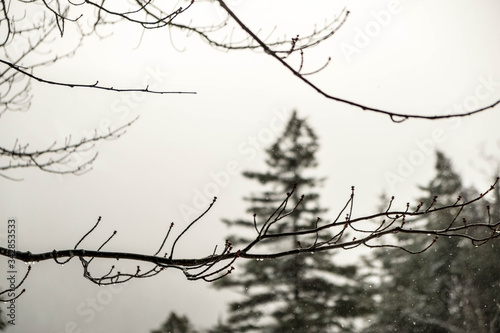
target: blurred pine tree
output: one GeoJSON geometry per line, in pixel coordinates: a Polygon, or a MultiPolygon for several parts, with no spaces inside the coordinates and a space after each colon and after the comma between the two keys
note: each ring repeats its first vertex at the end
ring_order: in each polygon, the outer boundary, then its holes
{"type": "MultiPolygon", "coordinates": [[[[374,252],[374,259],[383,264],[378,276],[381,282],[378,291],[377,311],[371,324],[364,332],[411,332],[434,333],[459,332],[496,333],[500,332],[500,266],[497,261],[490,259],[500,256],[500,242],[496,239],[476,248],[468,239],[451,238],[438,240],[432,247],[422,254],[412,255],[398,249],[381,249],[374,252]]],[[[427,186],[421,187],[425,194],[420,200],[426,208],[438,196],[435,207],[443,206],[455,203],[459,195],[466,200],[478,194],[474,189],[464,189],[460,177],[453,169],[450,161],[442,152],[437,152],[436,175],[427,186]]],[[[416,225],[424,225],[430,229],[446,229],[458,212],[458,208],[454,211],[446,210],[409,223],[416,225]]],[[[460,217],[453,222],[458,226],[463,223],[462,216],[466,219],[466,223],[488,222],[487,211],[483,202],[478,205],[469,205],[461,213],[460,217]]],[[[425,239],[413,235],[397,234],[398,242],[408,248],[420,249],[430,242],[429,236],[425,239]]],[[[492,221],[500,221],[500,192],[496,187],[493,198],[489,202],[492,221]]],[[[474,230],[474,232],[485,232],[492,233],[488,230],[474,230]]]]}
{"type": "MultiPolygon", "coordinates": [[[[319,252],[308,254],[302,254],[278,259],[258,261],[248,261],[239,266],[236,272],[227,277],[216,282],[217,288],[232,288],[241,292],[244,298],[229,305],[229,317],[225,326],[233,332],[301,332],[305,333],[338,332],[354,332],[354,320],[370,311],[370,298],[362,284],[355,265],[341,266],[335,264],[331,253],[319,252]]],[[[318,139],[311,127],[294,112],[289,120],[283,133],[266,151],[268,172],[243,172],[244,177],[257,181],[267,188],[260,193],[244,199],[251,203],[248,212],[255,215],[258,223],[272,215],[283,200],[285,193],[290,191],[296,183],[301,191],[307,194],[294,213],[284,220],[273,224],[272,233],[290,232],[315,228],[318,217],[327,211],[319,206],[319,194],[312,192],[315,187],[320,185],[323,179],[314,177],[312,172],[317,165],[315,155],[318,149],[318,139]]],[[[312,246],[317,241],[328,240],[332,236],[324,233],[317,240],[315,236],[300,236],[266,240],[265,247],[275,251],[297,248],[299,241],[302,247],[312,246]]],[[[230,226],[237,226],[247,230],[248,237],[229,238],[236,248],[240,244],[247,244],[251,241],[255,228],[253,220],[224,221],[230,226]]],[[[300,200],[299,194],[295,190],[288,201],[288,207],[294,207],[300,200]]]]}

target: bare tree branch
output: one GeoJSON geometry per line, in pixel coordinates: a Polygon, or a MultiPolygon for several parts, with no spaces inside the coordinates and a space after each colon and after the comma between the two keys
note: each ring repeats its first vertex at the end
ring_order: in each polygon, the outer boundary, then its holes
{"type": "MultiPolygon", "coordinates": [[[[0,171],[5,171],[24,168],[37,168],[42,171],[57,174],[69,174],[80,175],[91,170],[91,166],[97,157],[98,153],[93,153],[91,157],[87,158],[81,156],[94,148],[96,143],[100,141],[116,139],[123,135],[128,127],[132,125],[138,118],[136,118],[131,121],[113,130],[109,129],[108,134],[98,134],[97,131],[93,137],[83,138],[79,141],[75,143],[71,143],[71,136],[66,138],[64,144],[60,145],[55,142],[48,147],[40,150],[28,150],[30,144],[22,144],[17,140],[11,149],[0,146],[0,158],[6,158],[9,160],[0,166],[0,171]],[[78,161],[73,161],[76,156],[80,156],[82,162],[78,161]]],[[[13,180],[17,180],[10,177],[0,172],[0,176],[13,180]]]]}
{"type": "Polygon", "coordinates": [[[139,92],[155,94],[196,94],[196,92],[184,91],[158,91],[150,90],[148,85],[144,88],[140,89],[128,88],[119,88],[100,86],[98,80],[93,84],[87,84],[67,83],[56,81],[44,79],[40,77],[34,75],[7,61],[0,59],[0,63],[2,63],[21,73],[26,76],[39,82],[53,85],[64,86],[72,88],[92,88],[96,89],[112,91],[117,92],[139,92]]]}
{"type": "MultiPolygon", "coordinates": [[[[429,116],[417,114],[411,114],[385,110],[368,106],[363,104],[331,95],[309,80],[304,76],[312,74],[310,73],[304,74],[300,72],[301,67],[297,70],[287,63],[285,58],[279,56],[279,52],[272,50],[272,48],[262,40],[245,24],[241,20],[226,4],[223,0],[217,0],[220,5],[228,14],[264,51],[267,54],[274,58],[303,82],[324,97],[328,99],[350,105],[359,108],[364,111],[370,111],[387,115],[391,118],[391,120],[398,123],[411,118],[432,120],[462,117],[473,115],[493,108],[499,104],[500,100],[481,108],[472,111],[454,114],[438,115],[433,115],[429,116]]],[[[347,18],[349,12],[346,12],[345,16],[334,32],[341,27],[347,18]]],[[[292,39],[292,45],[296,44],[293,39],[292,39]]]]}
{"type": "Polygon", "coordinates": [[[500,237],[500,221],[487,221],[461,224],[457,222],[458,213],[446,228],[433,230],[416,227],[409,219],[424,216],[430,218],[437,212],[456,210],[460,212],[464,208],[483,200],[486,195],[494,189],[498,182],[498,177],[494,184],[485,192],[466,202],[459,200],[451,205],[433,208],[434,202],[430,203],[428,210],[420,211],[421,203],[412,212],[408,205],[404,211],[386,211],[360,217],[353,217],[354,188],[347,203],[334,221],[319,226],[319,218],[315,229],[274,233],[272,226],[285,223],[287,218],[295,211],[302,200],[287,210],[287,204],[297,188],[294,188],[277,208],[260,226],[255,222],[257,237],[242,249],[234,251],[230,242],[226,241],[223,249],[219,254],[216,247],[212,254],[206,257],[186,259],[176,258],[173,255],[176,244],[194,224],[204,218],[214,205],[215,199],[210,206],[187,226],[173,242],[170,255],[158,256],[172,229],[172,223],[158,251],[153,255],[125,252],[109,252],[100,250],[117,234],[116,230],[97,250],[79,248],[80,244],[95,231],[102,222],[100,216],[95,225],[70,249],[39,253],[15,251],[0,247],[0,256],[16,259],[29,263],[50,260],[62,265],[77,257],[82,265],[84,277],[94,283],[100,285],[123,283],[136,278],[146,278],[154,276],[168,269],[181,270],[188,280],[203,280],[209,282],[222,278],[233,270],[232,265],[236,259],[274,259],[304,253],[313,253],[321,251],[348,250],[361,246],[372,248],[386,247],[397,248],[412,254],[424,252],[432,246],[440,238],[459,238],[467,240],[477,247],[500,237]],[[106,274],[96,277],[91,273],[90,264],[96,258],[103,259],[136,261],[140,263],[154,265],[144,272],[139,265],[134,272],[119,272],[112,266],[106,274]],[[252,251],[268,239],[287,239],[314,235],[317,241],[306,247],[299,241],[296,248],[275,252],[266,251],[261,253],[252,251]],[[411,234],[420,237],[435,236],[428,244],[417,250],[407,248],[403,245],[393,243],[391,236],[399,233],[411,234]],[[332,236],[326,241],[318,242],[320,233],[327,233],[332,236]],[[349,213],[344,220],[339,219],[348,209],[349,213]]]}
{"type": "MultiPolygon", "coordinates": [[[[197,26],[191,21],[182,22],[179,18],[185,16],[195,5],[194,0],[187,1],[185,6],[177,6],[171,10],[166,10],[158,5],[152,0],[137,0],[132,3],[119,5],[85,0],[80,3],[72,3],[64,7],[57,1],[49,3],[42,1],[43,5],[54,18],[52,23],[63,35],[65,20],[78,25],[82,14],[70,15],[70,9],[89,7],[95,9],[92,18],[94,26],[92,33],[97,33],[95,29],[98,25],[112,24],[121,21],[137,24],[146,30],[163,28],[174,29],[187,32],[187,37],[191,34],[196,34],[209,44],[217,48],[228,50],[260,49],[275,59],[300,80],[325,98],[364,110],[389,116],[393,122],[401,122],[408,119],[419,119],[436,120],[470,116],[496,107],[500,103],[500,99],[478,109],[454,114],[434,115],[427,115],[388,110],[367,105],[339,97],[327,92],[306,77],[321,71],[330,63],[331,59],[327,59],[324,64],[317,69],[310,72],[303,72],[303,65],[306,56],[304,52],[328,40],[343,26],[349,15],[349,11],[343,10],[332,21],[304,36],[272,40],[269,38],[272,33],[266,38],[260,37],[259,33],[247,26],[235,12],[231,10],[223,0],[216,1],[228,16],[224,19],[212,24],[197,26]],[[240,40],[233,40],[231,32],[222,38],[211,35],[228,27],[231,19],[248,36],[240,40]],[[300,63],[297,69],[289,63],[288,57],[297,52],[300,56],[300,63]]],[[[100,86],[97,82],[92,84],[66,83],[39,77],[33,74],[29,67],[10,61],[2,60],[3,64],[25,76],[43,83],[71,87],[77,87],[115,91],[130,91],[159,94],[194,94],[190,91],[153,91],[148,88],[116,88],[112,86],[100,86]]],[[[7,31],[1,46],[5,46],[11,38],[21,30],[16,30],[15,22],[9,15],[9,8],[2,0],[2,11],[7,27],[7,31]]]]}
{"type": "MultiPolygon", "coordinates": [[[[24,283],[28,276],[31,270],[31,265],[29,265],[24,277],[23,278],[18,284],[8,289],[4,290],[0,292],[0,297],[3,296],[2,295],[10,292],[14,292],[24,283]]],[[[21,292],[14,297],[11,297],[7,299],[0,299],[0,302],[9,302],[13,301],[18,298],[24,293],[25,293],[26,289],[23,289],[21,292]]]]}

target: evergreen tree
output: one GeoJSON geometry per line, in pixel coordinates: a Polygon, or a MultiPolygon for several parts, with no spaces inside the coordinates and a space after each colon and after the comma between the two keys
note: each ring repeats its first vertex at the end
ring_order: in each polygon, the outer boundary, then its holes
{"type": "MultiPolygon", "coordinates": [[[[379,300],[373,322],[365,332],[428,332],[432,333],[451,332],[473,332],[496,333],[500,332],[500,271],[498,263],[490,260],[500,254],[500,245],[497,239],[479,247],[472,246],[470,241],[456,238],[438,240],[430,249],[421,254],[413,255],[397,249],[382,249],[375,252],[375,257],[382,265],[382,271],[379,276],[381,284],[378,290],[379,300]]],[[[463,189],[459,175],[454,172],[450,161],[441,152],[437,152],[436,175],[429,185],[421,188],[426,194],[420,201],[428,205],[438,196],[434,208],[455,203],[459,195],[465,199],[476,194],[473,189],[463,189]]],[[[445,229],[453,220],[457,211],[441,211],[423,219],[410,222],[431,229],[445,229]]],[[[460,215],[466,218],[466,224],[487,220],[487,212],[483,204],[470,206],[460,215]]],[[[397,236],[399,244],[414,250],[423,249],[431,240],[429,236],[425,239],[402,234],[397,236]]],[[[500,219],[499,208],[500,192],[496,189],[494,198],[490,205],[497,208],[492,210],[492,218],[500,219]]],[[[461,219],[453,223],[463,223],[461,219]]],[[[491,230],[486,231],[491,235],[491,230]]]]}
{"type": "Polygon", "coordinates": [[[175,312],[171,312],[168,318],[165,322],[160,328],[161,329],[151,331],[151,333],[197,333],[197,331],[193,329],[192,325],[189,320],[186,316],[178,316],[175,312]]]}
{"type": "Polygon", "coordinates": [[[0,310],[0,329],[1,331],[5,330],[6,326],[6,323],[4,319],[3,313],[1,307],[0,310]]]}
{"type": "MultiPolygon", "coordinates": [[[[247,261],[237,269],[235,278],[228,277],[218,281],[215,285],[220,288],[231,288],[242,291],[243,299],[230,304],[227,325],[234,332],[315,332],[353,332],[353,319],[365,314],[369,309],[369,298],[359,283],[359,276],[355,266],[338,266],[334,264],[331,253],[318,252],[313,254],[304,254],[278,259],[259,261],[247,261]]],[[[244,199],[250,203],[247,212],[255,215],[258,222],[268,218],[284,199],[284,195],[297,183],[300,191],[308,194],[290,217],[273,225],[273,233],[296,231],[315,227],[319,216],[326,211],[319,206],[319,194],[310,192],[324,180],[311,176],[313,168],[317,166],[315,155],[318,149],[318,139],[311,127],[294,112],[287,124],[284,133],[266,151],[268,172],[243,172],[244,177],[258,181],[266,188],[260,193],[244,199]]],[[[268,240],[265,246],[269,249],[278,250],[289,249],[314,244],[315,236],[268,240]]],[[[224,221],[231,226],[237,226],[247,230],[248,237],[229,238],[236,248],[240,244],[248,244],[255,232],[254,220],[246,220],[224,221]]],[[[301,199],[295,190],[289,200],[288,207],[294,207],[301,199]]],[[[318,237],[320,241],[332,237],[324,233],[318,237]]]]}
{"type": "Polygon", "coordinates": [[[217,324],[213,327],[208,330],[207,329],[207,333],[233,333],[232,329],[227,325],[223,323],[219,320],[217,324]]]}

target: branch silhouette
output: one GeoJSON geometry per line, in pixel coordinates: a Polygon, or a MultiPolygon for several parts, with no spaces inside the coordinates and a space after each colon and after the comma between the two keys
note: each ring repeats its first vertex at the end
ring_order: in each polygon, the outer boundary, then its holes
{"type": "Polygon", "coordinates": [[[408,203],[405,210],[390,210],[393,199],[389,202],[387,210],[374,214],[353,218],[354,186],[347,202],[333,221],[322,224],[318,217],[316,228],[296,231],[273,233],[273,226],[279,223],[287,223],[287,219],[301,203],[302,199],[292,207],[288,208],[289,200],[297,189],[295,186],[273,213],[260,224],[255,219],[256,235],[253,241],[249,242],[244,248],[235,250],[227,239],[222,250],[217,252],[217,245],[212,254],[199,258],[175,258],[173,254],[178,242],[186,237],[186,232],[205,216],[214,206],[216,199],[174,239],[170,252],[159,256],[175,224],[172,223],[159,249],[154,255],[127,252],[101,251],[117,234],[116,230],[97,250],[86,249],[79,247],[97,228],[102,222],[100,216],[95,224],[75,245],[72,249],[56,250],[40,253],[14,251],[0,246],[0,256],[21,260],[29,264],[50,260],[62,266],[77,257],[81,262],[84,278],[98,285],[124,283],[133,279],[152,277],[168,269],[180,270],[188,280],[202,280],[210,282],[220,279],[232,272],[234,263],[237,259],[258,260],[266,260],[306,253],[337,250],[351,250],[360,246],[371,248],[387,247],[400,249],[411,254],[421,253],[429,249],[441,238],[460,238],[468,240],[475,246],[480,246],[500,236],[500,221],[486,221],[470,223],[464,219],[458,222],[460,214],[464,208],[480,201],[498,184],[498,177],[494,184],[486,191],[466,202],[459,198],[454,204],[435,208],[437,199],[427,204],[427,209],[422,202],[413,210],[408,203]],[[114,264],[105,275],[93,276],[89,265],[96,259],[127,260],[153,266],[143,271],[139,264],[134,271],[128,272],[116,271],[114,264]],[[429,230],[412,225],[412,218],[425,216],[430,218],[433,214],[444,210],[458,210],[453,219],[444,229],[429,230]],[[274,252],[268,249],[259,253],[255,249],[264,244],[266,239],[290,239],[302,236],[315,236],[316,240],[310,244],[299,241],[296,247],[274,252]],[[402,245],[392,243],[390,236],[398,233],[410,234],[420,237],[434,236],[426,245],[417,250],[411,250],[402,245]],[[330,236],[328,240],[319,242],[319,234],[328,232],[330,236]]]}
{"type": "MultiPolygon", "coordinates": [[[[198,26],[187,15],[194,7],[203,5],[190,1],[185,1],[186,5],[167,10],[152,1],[136,1],[119,10],[105,2],[99,3],[88,1],[73,3],[63,6],[57,0],[55,6],[50,7],[48,3],[42,2],[49,14],[53,16],[51,25],[59,30],[60,34],[64,34],[64,26],[66,21],[78,25],[82,15],[77,14],[70,17],[71,10],[80,7],[87,7],[95,9],[94,16],[90,16],[93,21],[93,28],[89,34],[98,34],[97,27],[107,25],[112,25],[122,21],[138,25],[145,30],[166,28],[184,31],[187,39],[190,35],[196,35],[213,47],[227,51],[242,50],[261,50],[277,61],[301,81],[322,96],[330,100],[349,105],[362,110],[387,115],[393,122],[402,122],[409,119],[417,119],[434,120],[456,118],[471,116],[494,108],[500,103],[500,99],[482,107],[469,111],[450,114],[440,114],[428,115],[404,112],[375,107],[340,97],[328,92],[323,88],[311,81],[308,77],[325,69],[332,62],[330,57],[315,70],[308,72],[302,72],[307,50],[315,47],[332,38],[348,19],[350,12],[344,8],[334,19],[304,36],[297,36],[290,38],[275,38],[273,32],[268,33],[265,37],[261,37],[262,31],[253,29],[243,22],[239,15],[229,8],[225,0],[217,0],[214,4],[218,4],[227,16],[212,23],[198,26]],[[231,21],[248,36],[240,40],[233,39],[233,31],[221,35],[224,29],[229,29],[231,21]],[[294,67],[287,61],[289,56],[296,53],[300,55],[300,64],[294,67]],[[185,23],[179,19],[186,16],[185,23]]],[[[3,64],[34,80],[47,84],[122,92],[137,92],[157,94],[196,94],[192,91],[152,91],[149,87],[139,88],[117,88],[113,86],[101,86],[98,81],[92,84],[70,83],[61,82],[40,77],[35,75],[28,70],[32,67],[24,67],[19,64],[0,59],[3,64]]],[[[0,47],[5,47],[15,35],[24,31],[20,29],[16,30],[16,21],[9,16],[9,9],[4,5],[3,12],[8,27],[6,35],[0,47]]]]}
{"type": "MultiPolygon", "coordinates": [[[[279,52],[273,50],[269,44],[267,44],[238,17],[226,4],[224,0],[217,0],[220,5],[227,13],[262,49],[265,53],[276,59],[279,63],[290,71],[296,77],[324,97],[328,99],[353,106],[359,108],[364,111],[369,111],[386,115],[394,122],[399,123],[411,118],[416,119],[437,120],[470,116],[496,107],[500,102],[500,100],[486,106],[471,111],[453,114],[437,115],[426,116],[426,115],[404,113],[376,108],[353,101],[341,98],[328,93],[308,79],[304,77],[313,73],[301,73],[303,58],[302,48],[299,48],[301,53],[301,64],[298,70],[294,69],[293,66],[286,62],[286,57],[280,56],[279,52]]],[[[349,15],[349,11],[346,11],[339,24],[332,32],[332,35],[343,25],[349,15]]],[[[292,38],[290,42],[293,51],[295,48],[296,40],[292,38]]],[[[325,68],[326,64],[318,70],[317,72],[325,68]]],[[[328,57],[328,63],[330,59],[328,57]]]]}
{"type": "Polygon", "coordinates": [[[91,166],[97,157],[98,153],[94,153],[88,158],[81,157],[81,154],[87,153],[94,147],[97,142],[116,139],[122,136],[126,131],[138,118],[137,116],[135,119],[113,130],[109,129],[108,133],[100,134],[96,131],[93,137],[85,137],[72,144],[72,139],[70,135],[65,139],[64,144],[58,145],[55,140],[49,147],[38,150],[29,150],[29,144],[21,144],[17,139],[11,149],[0,146],[0,156],[8,159],[8,163],[0,165],[0,177],[16,181],[23,180],[14,178],[2,173],[9,170],[25,168],[37,168],[42,171],[61,175],[68,174],[81,175],[91,170],[91,166]],[[81,161],[74,161],[76,156],[80,156],[81,161]]]}
{"type": "Polygon", "coordinates": [[[196,94],[196,92],[190,91],[162,91],[150,90],[148,85],[147,87],[138,89],[134,88],[122,88],[108,87],[99,85],[99,80],[92,84],[87,84],[69,83],[45,79],[34,75],[7,61],[0,59],[0,63],[4,64],[24,75],[39,82],[53,85],[69,87],[70,88],[92,88],[100,90],[104,90],[118,92],[138,92],[154,94],[196,94]]]}

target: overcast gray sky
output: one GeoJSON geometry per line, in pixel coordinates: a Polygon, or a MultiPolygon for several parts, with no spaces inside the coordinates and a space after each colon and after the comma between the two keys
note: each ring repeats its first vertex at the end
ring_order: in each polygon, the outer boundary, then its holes
{"type": "MultiPolygon", "coordinates": [[[[101,215],[102,224],[83,245],[90,248],[98,246],[115,230],[119,232],[106,249],[154,254],[171,222],[177,223],[174,231],[180,232],[189,221],[190,213],[215,194],[219,198],[213,210],[182,240],[176,254],[181,257],[207,256],[216,244],[222,246],[227,232],[220,218],[244,217],[246,207],[241,197],[258,188],[231,170],[263,170],[263,150],[275,137],[294,108],[309,122],[320,138],[318,175],[328,178],[321,191],[323,204],[331,210],[323,218],[333,218],[350,194],[350,185],[356,185],[356,214],[375,212],[381,192],[395,195],[401,205],[418,197],[417,184],[425,184],[432,176],[435,147],[448,154],[467,183],[486,189],[492,175],[479,169],[487,165],[479,159],[480,146],[498,157],[500,137],[498,108],[467,118],[448,121],[409,120],[396,125],[388,117],[367,112],[323,98],[262,52],[238,51],[227,53],[215,50],[196,37],[159,30],[146,33],[138,47],[141,29],[117,25],[113,35],[104,40],[89,39],[75,56],[39,71],[40,75],[64,81],[91,83],[97,80],[106,85],[142,88],[145,83],[157,90],[196,90],[197,95],[152,95],[122,94],[33,84],[33,104],[28,113],[8,113],[0,119],[0,144],[10,147],[16,138],[41,148],[70,134],[75,138],[109,127],[118,127],[140,114],[140,118],[121,139],[102,143],[95,148],[100,153],[92,171],[82,176],[57,176],[33,170],[22,170],[8,175],[25,178],[21,183],[0,178],[0,219],[4,231],[9,216],[18,220],[18,249],[37,252],[71,248],[101,215]]],[[[289,36],[304,33],[334,16],[344,5],[352,14],[336,36],[305,58],[305,65],[316,70],[330,55],[333,61],[323,72],[313,77],[314,82],[336,96],[392,111],[432,114],[442,114],[490,104],[500,98],[499,2],[495,1],[376,1],[339,2],[333,6],[328,1],[267,3],[256,1],[232,1],[232,8],[255,30],[283,23],[289,36]]],[[[212,289],[206,282],[187,282],[179,272],[167,272],[150,279],[134,281],[112,288],[99,288],[81,277],[80,263],[76,260],[62,267],[50,262],[37,263],[25,285],[28,292],[17,301],[16,327],[9,327],[7,332],[109,332],[138,333],[157,328],[171,310],[188,315],[197,327],[208,327],[224,316],[226,300],[237,295],[212,289]]],[[[221,12],[207,6],[202,19],[216,18],[221,12]]],[[[71,36],[65,36],[62,43],[71,43],[71,36]]]]}

